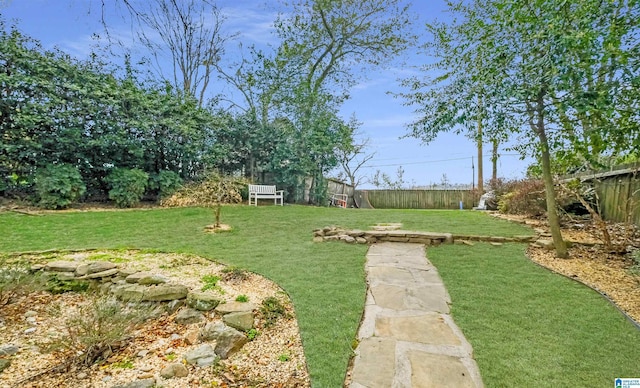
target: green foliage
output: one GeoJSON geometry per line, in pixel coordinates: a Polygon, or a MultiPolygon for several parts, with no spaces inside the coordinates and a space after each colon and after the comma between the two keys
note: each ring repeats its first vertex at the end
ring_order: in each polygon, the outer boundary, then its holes
{"type": "Polygon", "coordinates": [[[278,356],[278,360],[281,362],[286,362],[290,360],[291,358],[290,354],[284,353],[278,356]]]}
{"type": "Polygon", "coordinates": [[[254,328],[247,331],[247,337],[249,340],[250,341],[254,340],[259,334],[258,330],[254,328]]]}
{"type": "Polygon", "coordinates": [[[35,182],[35,186],[36,192],[39,198],[39,204],[48,209],[55,209],[66,208],[71,204],[79,200],[86,190],[86,188],[79,171],[76,167],[64,164],[58,165],[47,165],[44,169],[40,169],[36,175],[35,182]]]}
{"type": "Polygon", "coordinates": [[[112,364],[113,369],[114,368],[127,369],[133,369],[134,367],[134,362],[129,357],[125,357],[122,359],[112,364]]]}
{"type": "Polygon", "coordinates": [[[275,297],[269,297],[264,299],[261,305],[260,311],[265,322],[264,325],[267,328],[272,326],[276,323],[278,319],[288,317],[285,306],[281,303],[279,299],[275,297]]]}
{"type": "MultiPolygon", "coordinates": [[[[179,171],[182,179],[192,179],[203,167],[203,154],[210,143],[209,130],[213,115],[198,106],[197,102],[161,85],[146,84],[138,80],[129,63],[127,68],[123,69],[104,61],[100,56],[92,56],[89,61],[79,61],[58,50],[47,51],[35,40],[12,28],[8,30],[0,19],[0,50],[2,54],[0,79],[4,92],[0,106],[0,170],[0,194],[25,196],[36,194],[32,184],[36,172],[45,166],[71,164],[76,166],[82,174],[89,198],[106,198],[108,190],[103,180],[113,166],[128,168],[137,167],[152,175],[166,170],[179,171]],[[125,74],[124,78],[118,78],[113,74],[125,74]]],[[[174,187],[175,179],[162,177],[158,190],[174,187]]]]}
{"type": "Polygon", "coordinates": [[[186,185],[167,200],[161,203],[165,206],[202,206],[214,208],[215,222],[216,227],[220,227],[220,220],[222,204],[228,203],[230,204],[242,202],[242,198],[241,191],[246,187],[248,182],[243,178],[222,175],[214,171],[205,174],[203,178],[199,181],[186,185]]]}
{"type": "Polygon", "coordinates": [[[136,169],[114,168],[110,173],[105,180],[108,182],[111,188],[109,191],[109,198],[114,201],[118,207],[131,207],[139,202],[142,198],[145,191],[148,180],[148,174],[140,169],[136,169]]]}
{"type": "Polygon", "coordinates": [[[203,288],[202,286],[201,291],[205,291],[213,289],[220,289],[218,285],[216,284],[220,281],[220,277],[216,275],[205,275],[201,278],[201,282],[204,283],[203,288]]]}
{"type": "Polygon", "coordinates": [[[156,190],[160,199],[167,198],[177,191],[181,186],[182,188],[183,180],[176,172],[165,170],[163,170],[155,174],[150,175],[149,181],[148,188],[152,190],[156,190]]]}
{"type": "Polygon", "coordinates": [[[244,295],[238,295],[235,300],[235,301],[239,302],[244,303],[248,302],[249,300],[248,296],[243,294],[244,295]]]}
{"type": "Polygon", "coordinates": [[[122,346],[123,342],[130,337],[132,332],[152,316],[152,306],[137,304],[125,304],[111,297],[104,297],[91,300],[77,308],[66,321],[67,334],[58,345],[79,355],[76,360],[83,365],[91,365],[97,360],[103,357],[106,352],[110,352],[115,348],[122,346]]]}
{"type": "Polygon", "coordinates": [[[84,292],[88,291],[91,284],[87,281],[72,279],[61,279],[55,274],[54,274],[48,278],[46,286],[46,290],[54,294],[60,294],[70,292],[84,292]]]}
{"type": "Polygon", "coordinates": [[[222,175],[214,171],[206,173],[200,180],[185,185],[169,198],[162,201],[163,206],[175,207],[176,206],[193,206],[216,207],[221,204],[234,204],[243,202],[241,192],[246,187],[248,182],[243,178],[222,175]]]}

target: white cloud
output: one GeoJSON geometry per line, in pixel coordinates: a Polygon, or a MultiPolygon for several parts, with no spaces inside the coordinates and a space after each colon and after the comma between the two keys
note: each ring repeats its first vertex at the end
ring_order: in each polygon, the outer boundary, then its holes
{"type": "Polygon", "coordinates": [[[243,42],[251,41],[260,44],[267,44],[276,43],[278,39],[275,33],[274,22],[278,15],[274,12],[266,12],[257,10],[256,7],[225,7],[220,10],[227,18],[225,23],[229,31],[240,33],[239,40],[243,42]]]}
{"type": "Polygon", "coordinates": [[[415,119],[410,115],[403,114],[401,115],[396,115],[380,118],[371,118],[373,119],[359,118],[363,123],[363,128],[374,129],[385,129],[387,128],[400,129],[404,130],[405,125],[407,125],[415,119]]]}

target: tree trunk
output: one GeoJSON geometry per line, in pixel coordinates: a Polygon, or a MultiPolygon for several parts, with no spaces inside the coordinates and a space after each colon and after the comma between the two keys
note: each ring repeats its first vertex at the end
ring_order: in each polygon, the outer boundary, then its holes
{"type": "Polygon", "coordinates": [[[494,139],[492,142],[492,180],[493,182],[497,182],[497,171],[498,151],[498,140],[494,139]]]}
{"type": "Polygon", "coordinates": [[[557,258],[568,258],[569,256],[566,244],[562,237],[557,210],[557,206],[553,179],[551,171],[551,167],[549,147],[544,120],[544,100],[545,90],[541,89],[537,97],[535,112],[537,116],[536,122],[533,121],[533,111],[530,110],[530,123],[538,136],[540,144],[543,180],[545,187],[545,193],[547,208],[547,215],[557,258]]]}
{"type": "MultiPolygon", "coordinates": [[[[483,181],[483,139],[482,116],[479,116],[478,121],[477,145],[478,163],[478,195],[481,196],[484,194],[483,181]]],[[[482,101],[479,96],[478,101],[479,109],[481,109],[482,101]]]]}

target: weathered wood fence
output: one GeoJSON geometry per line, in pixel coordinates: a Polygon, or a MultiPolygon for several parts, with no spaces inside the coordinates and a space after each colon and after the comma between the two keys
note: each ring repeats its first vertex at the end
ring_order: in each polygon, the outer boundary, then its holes
{"type": "Polygon", "coordinates": [[[625,174],[604,178],[594,181],[594,185],[599,196],[602,215],[605,219],[620,222],[630,222],[640,226],[640,176],[633,174],[625,174]]]}
{"type": "Polygon", "coordinates": [[[592,184],[598,195],[600,210],[604,219],[612,221],[623,222],[630,222],[640,226],[640,162],[629,164],[616,166],[608,170],[597,171],[577,174],[561,178],[564,182],[573,179],[578,179],[586,184],[592,184]]]}
{"type": "Polygon", "coordinates": [[[373,207],[379,209],[459,209],[461,200],[465,209],[470,209],[475,206],[473,194],[468,190],[367,190],[368,199],[373,207]]]}

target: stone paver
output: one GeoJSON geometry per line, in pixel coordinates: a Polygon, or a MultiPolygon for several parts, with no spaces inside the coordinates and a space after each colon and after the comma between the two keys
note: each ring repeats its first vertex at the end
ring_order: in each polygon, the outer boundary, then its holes
{"type": "Polygon", "coordinates": [[[472,349],[449,314],[450,298],[436,269],[426,258],[424,245],[388,242],[371,245],[367,254],[366,272],[369,286],[363,320],[358,333],[359,340],[351,378],[350,388],[408,388],[439,387],[475,388],[484,387],[473,355],[472,349]]]}

